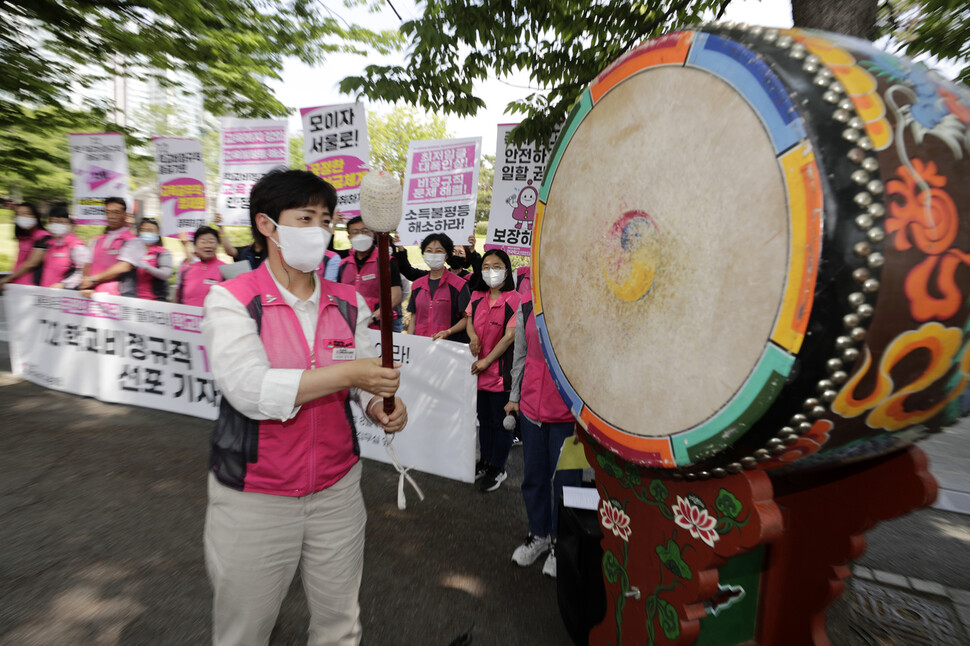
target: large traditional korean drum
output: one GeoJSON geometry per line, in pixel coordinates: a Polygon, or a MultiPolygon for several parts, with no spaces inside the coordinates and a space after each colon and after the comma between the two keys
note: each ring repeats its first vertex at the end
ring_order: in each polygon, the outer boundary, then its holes
{"type": "Polygon", "coordinates": [[[645,42],[603,71],[581,97],[561,131],[541,190],[533,252],[533,286],[542,346],[561,394],[594,439],[626,460],[695,477],[722,476],[745,469],[802,468],[848,462],[894,450],[954,420],[970,371],[967,337],[970,282],[970,93],[917,63],[891,56],[860,40],[807,30],[775,30],[728,25],[681,32],[645,42]]]}

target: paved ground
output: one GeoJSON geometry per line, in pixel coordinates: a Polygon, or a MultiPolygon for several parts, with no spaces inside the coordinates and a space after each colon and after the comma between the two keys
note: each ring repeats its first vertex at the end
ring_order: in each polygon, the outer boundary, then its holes
{"type": "MultiPolygon", "coordinates": [[[[55,392],[2,375],[9,367],[6,343],[0,342],[0,607],[0,643],[19,646],[206,644],[209,626],[209,593],[200,549],[209,422],[183,416],[104,403],[55,392]]],[[[422,504],[409,496],[409,509],[402,513],[395,506],[396,474],[383,464],[365,462],[364,493],[369,515],[362,596],[365,645],[446,645],[468,632],[476,645],[560,645],[569,643],[558,613],[554,582],[541,576],[539,566],[522,570],[508,562],[512,550],[525,533],[525,517],[518,488],[521,481],[521,451],[513,449],[509,479],[500,491],[485,497],[466,485],[418,473],[426,498],[422,504]]],[[[868,550],[858,564],[860,579],[941,602],[963,619],[952,621],[957,641],[938,641],[938,646],[967,646],[970,608],[970,516],[937,509],[925,509],[875,528],[868,536],[868,550]]],[[[955,491],[966,485],[970,426],[966,425],[923,444],[942,480],[955,491]]],[[[900,635],[876,642],[861,626],[855,604],[869,592],[861,588],[839,602],[830,614],[829,633],[835,646],[880,645],[917,646],[900,635]]],[[[271,644],[304,644],[307,617],[298,580],[285,604],[271,644]]]]}

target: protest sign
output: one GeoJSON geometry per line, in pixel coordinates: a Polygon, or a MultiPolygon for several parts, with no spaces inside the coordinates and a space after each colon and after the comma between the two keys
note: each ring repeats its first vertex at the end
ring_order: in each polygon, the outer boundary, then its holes
{"type": "Polygon", "coordinates": [[[250,226],[249,197],[253,184],[267,172],[277,166],[286,166],[288,159],[287,120],[222,118],[220,164],[220,184],[217,211],[225,225],[250,226]]]}
{"type": "Polygon", "coordinates": [[[500,124],[498,128],[492,197],[485,249],[502,249],[510,255],[527,256],[531,254],[532,231],[541,183],[554,140],[547,147],[540,147],[531,143],[515,146],[508,142],[509,134],[518,124],[500,124]]]}
{"type": "MultiPolygon", "coordinates": [[[[8,284],[2,300],[8,321],[12,372],[44,387],[110,402],[147,407],[209,419],[217,418],[221,395],[211,373],[201,334],[202,308],[102,294],[87,299],[72,291],[8,284]]],[[[394,440],[395,451],[405,467],[467,482],[473,482],[476,444],[475,420],[477,378],[471,374],[472,356],[466,344],[394,333],[394,360],[402,364],[399,395],[409,408],[409,424],[394,440]]],[[[362,457],[390,462],[384,443],[385,432],[367,420],[356,403],[352,407],[362,457]]],[[[371,330],[372,340],[379,345],[380,332],[371,330]]]]}
{"type": "Polygon", "coordinates": [[[361,102],[301,109],[304,134],[306,168],[333,185],[338,194],[337,211],[345,220],[360,215],[359,189],[361,180],[369,168],[369,145],[365,109],[361,102]]]}
{"type": "Polygon", "coordinates": [[[474,231],[478,184],[481,137],[463,139],[410,141],[409,145],[404,186],[403,219],[398,230],[402,245],[416,245],[428,234],[434,232],[446,233],[456,244],[467,244],[467,239],[474,231]]]}
{"type": "Polygon", "coordinates": [[[77,133],[68,135],[74,196],[73,216],[78,224],[105,224],[104,205],[106,197],[120,197],[125,200],[130,211],[132,204],[130,193],[128,163],[124,135],[117,133],[77,133]]]}
{"type": "Polygon", "coordinates": [[[175,236],[181,231],[191,232],[206,223],[205,178],[205,169],[200,140],[194,139],[155,137],[153,141],[155,148],[155,153],[162,217],[160,228],[162,235],[175,236]]]}

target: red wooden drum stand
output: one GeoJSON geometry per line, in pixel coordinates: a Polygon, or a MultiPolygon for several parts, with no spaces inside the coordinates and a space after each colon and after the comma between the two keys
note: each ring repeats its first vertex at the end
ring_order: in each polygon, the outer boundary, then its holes
{"type": "Polygon", "coordinates": [[[777,475],[754,471],[703,481],[676,480],[623,461],[584,436],[587,455],[595,470],[601,500],[598,512],[603,533],[603,570],[607,604],[605,620],[591,631],[590,644],[708,645],[819,646],[830,644],[825,629],[825,610],[842,593],[850,561],[862,555],[865,545],[864,532],[874,525],[930,504],[936,497],[937,483],[928,471],[926,456],[917,446],[834,469],[777,475]]]}

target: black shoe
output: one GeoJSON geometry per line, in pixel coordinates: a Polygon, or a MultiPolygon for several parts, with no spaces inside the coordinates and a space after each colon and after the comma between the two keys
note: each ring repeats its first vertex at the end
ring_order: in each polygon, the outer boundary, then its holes
{"type": "Polygon", "coordinates": [[[488,465],[483,461],[480,460],[476,462],[475,471],[475,481],[479,481],[486,473],[488,469],[488,465]]]}
{"type": "Polygon", "coordinates": [[[492,492],[498,489],[503,481],[508,477],[506,471],[497,469],[493,467],[489,467],[486,473],[481,480],[479,484],[479,487],[482,492],[492,492]]]}

